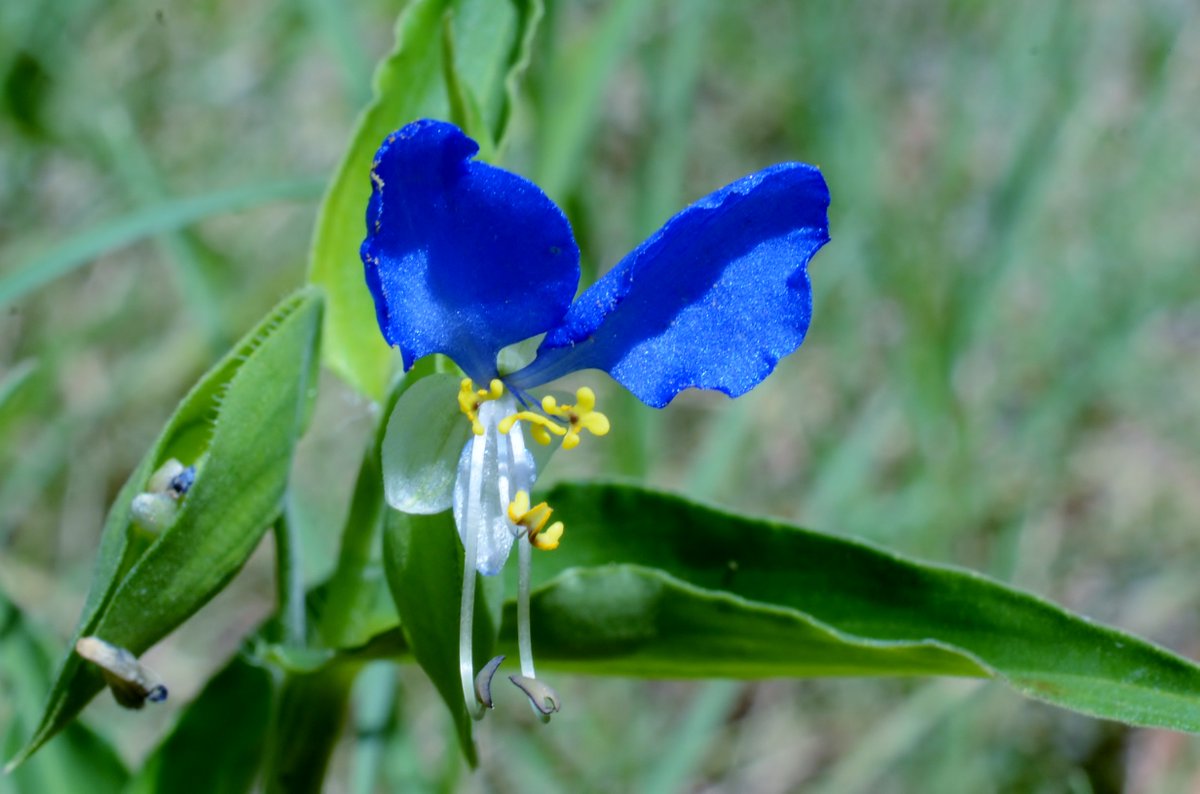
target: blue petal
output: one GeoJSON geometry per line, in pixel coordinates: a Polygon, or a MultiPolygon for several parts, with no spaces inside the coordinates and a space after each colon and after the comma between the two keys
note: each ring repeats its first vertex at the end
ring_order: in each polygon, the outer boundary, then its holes
{"type": "Polygon", "coordinates": [[[368,234],[361,248],[368,286],[374,298],[378,323],[387,342],[400,348],[406,369],[423,355],[445,353],[481,384],[496,376],[496,355],[501,348],[540,333],[561,320],[578,285],[579,253],[568,222],[560,209],[534,184],[510,172],[472,160],[479,146],[452,124],[421,119],[390,135],[378,151],[372,171],[373,193],[367,211],[368,234]]]}
{"type": "Polygon", "coordinates": [[[806,268],[811,257],[828,241],[828,190],[818,169],[802,163],[782,163],[752,174],[706,197],[676,215],[581,296],[558,326],[547,332],[534,363],[508,380],[518,387],[529,388],[580,368],[604,369],[646,404],[661,408],[685,388],[716,389],[736,398],[754,387],[773,370],[778,360],[802,343],[811,317],[811,290],[806,268]]]}

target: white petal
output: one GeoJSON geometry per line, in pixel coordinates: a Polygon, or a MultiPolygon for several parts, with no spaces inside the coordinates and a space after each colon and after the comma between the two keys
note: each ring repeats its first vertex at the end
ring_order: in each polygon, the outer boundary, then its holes
{"type": "Polygon", "coordinates": [[[457,467],[462,447],[472,437],[470,424],[459,409],[456,399],[461,379],[449,374],[435,374],[418,381],[401,396],[391,414],[382,446],[381,457],[386,500],[391,507],[406,513],[429,514],[441,512],[451,507],[457,467]]]}

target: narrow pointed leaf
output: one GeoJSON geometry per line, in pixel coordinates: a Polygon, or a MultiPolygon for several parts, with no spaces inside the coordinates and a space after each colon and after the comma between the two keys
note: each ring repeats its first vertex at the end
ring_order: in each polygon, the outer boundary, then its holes
{"type": "MultiPolygon", "coordinates": [[[[93,635],[139,656],[204,605],[240,569],[280,509],[295,444],[311,411],[322,303],[319,291],[309,288],[286,299],[193,388],[118,495],[106,520],[92,583],[74,638],[93,635]],[[196,468],[195,481],[180,502],[176,517],[156,535],[133,525],[131,504],[146,489],[150,475],[171,457],[196,468]]],[[[41,724],[17,760],[27,757],[67,723],[104,685],[97,671],[72,651],[67,652],[48,700],[41,724]]],[[[157,671],[170,681],[170,670],[157,671]]]]}
{"type": "MultiPolygon", "coordinates": [[[[626,486],[561,484],[547,496],[568,529],[558,550],[535,560],[534,647],[539,661],[590,673],[661,676],[965,675],[995,677],[1025,695],[1091,715],[1136,724],[1200,733],[1200,668],[1193,662],[1126,633],[1091,622],[1042,599],[968,571],[916,561],[861,542],[727,513],[671,496],[626,486]]],[[[515,608],[508,604],[502,634],[507,645],[514,635],[515,608]]]]}

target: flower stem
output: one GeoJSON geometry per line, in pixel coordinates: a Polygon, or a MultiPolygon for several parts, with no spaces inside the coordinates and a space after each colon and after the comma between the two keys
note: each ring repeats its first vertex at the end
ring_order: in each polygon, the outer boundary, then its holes
{"type": "Polygon", "coordinates": [[[275,543],[277,606],[282,632],[282,642],[287,646],[301,648],[306,645],[305,595],[299,544],[294,525],[290,519],[288,505],[284,510],[275,524],[273,534],[275,543]]]}

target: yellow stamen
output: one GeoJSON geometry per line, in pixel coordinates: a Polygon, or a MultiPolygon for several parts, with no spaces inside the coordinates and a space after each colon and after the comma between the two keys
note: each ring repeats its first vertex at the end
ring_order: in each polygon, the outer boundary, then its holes
{"type": "Polygon", "coordinates": [[[539,424],[532,424],[530,427],[530,432],[534,440],[541,446],[546,446],[551,443],[552,437],[549,431],[544,427],[539,424]]]}
{"type": "Polygon", "coordinates": [[[596,436],[603,436],[610,431],[610,423],[606,415],[595,410],[596,400],[594,392],[589,387],[580,387],[576,393],[576,405],[565,404],[560,406],[552,396],[545,397],[542,402],[543,411],[548,415],[568,420],[569,426],[563,439],[562,446],[563,450],[571,450],[579,444],[581,431],[586,430],[596,436]]]}
{"type": "Polygon", "coordinates": [[[531,536],[531,542],[534,547],[540,550],[553,550],[557,548],[564,530],[564,525],[562,521],[557,521],[547,529],[543,531],[531,536]]]}
{"type": "MultiPolygon", "coordinates": [[[[553,396],[544,397],[541,404],[543,415],[532,411],[521,411],[505,417],[497,425],[499,431],[507,435],[518,421],[527,421],[532,436],[536,442],[544,446],[551,442],[551,434],[563,437],[562,448],[569,451],[580,444],[582,430],[586,430],[596,436],[606,435],[610,429],[610,422],[606,415],[595,410],[596,399],[593,391],[587,387],[580,387],[576,393],[576,404],[559,405],[553,396]],[[567,427],[554,420],[566,420],[567,427]]],[[[474,394],[468,380],[464,380],[459,399],[464,412],[470,417],[466,401],[474,400],[474,394]]],[[[477,435],[482,433],[479,424],[475,423],[477,435]]],[[[493,380],[493,387],[499,384],[502,392],[502,383],[493,380]]]]}
{"type": "Polygon", "coordinates": [[[489,385],[489,389],[476,389],[475,385],[470,378],[463,378],[458,395],[458,403],[461,411],[471,423],[475,435],[483,435],[485,430],[478,416],[479,409],[483,403],[499,399],[504,393],[504,386],[501,380],[493,379],[489,385]]]}
{"type": "Polygon", "coordinates": [[[507,510],[510,520],[515,524],[519,524],[524,515],[529,511],[530,505],[530,498],[528,492],[523,490],[519,490],[509,504],[507,510]]]}
{"type": "Polygon", "coordinates": [[[508,506],[508,516],[512,523],[524,529],[532,545],[540,550],[552,550],[557,548],[564,530],[563,522],[557,521],[548,528],[544,529],[553,511],[545,501],[531,507],[528,491],[520,490],[508,506]]]}
{"type": "Polygon", "coordinates": [[[544,446],[551,442],[550,432],[561,437],[568,431],[545,416],[529,411],[522,411],[505,417],[498,424],[498,430],[503,434],[508,434],[517,421],[523,420],[529,423],[531,434],[536,442],[544,446]]]}

